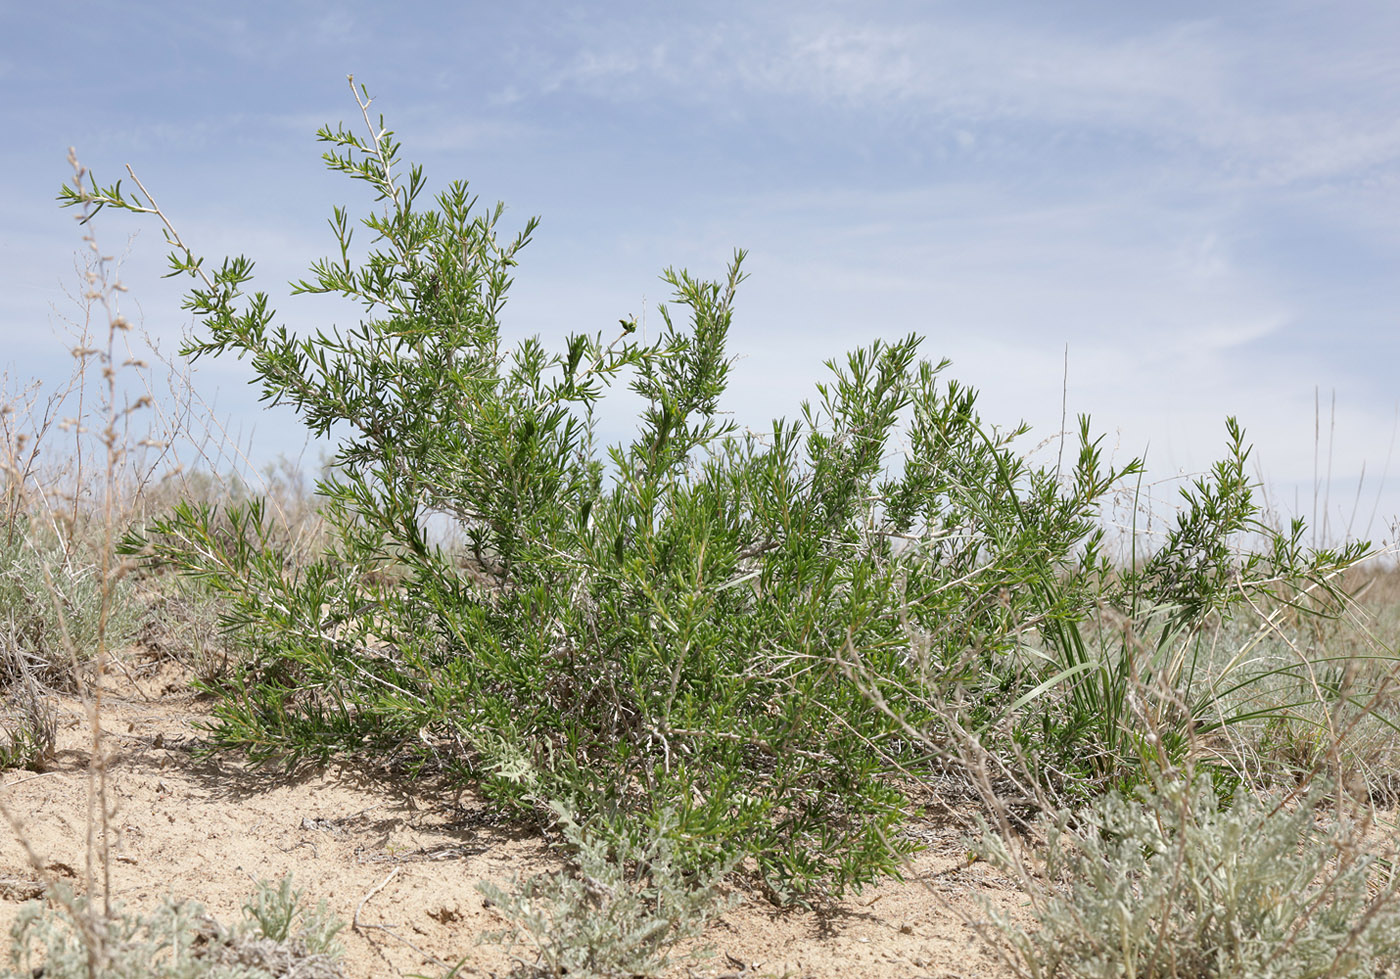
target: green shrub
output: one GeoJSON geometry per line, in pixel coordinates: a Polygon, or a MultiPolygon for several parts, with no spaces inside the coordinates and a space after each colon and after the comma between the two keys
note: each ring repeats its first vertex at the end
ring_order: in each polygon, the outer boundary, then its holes
{"type": "MultiPolygon", "coordinates": [[[[220,692],[215,742],[263,756],[318,759],[353,749],[476,778],[502,801],[528,805],[517,785],[482,767],[484,745],[514,742],[542,774],[541,798],[574,800],[595,831],[621,837],[669,812],[678,862],[697,869],[749,853],[781,894],[860,883],[897,866],[886,839],[908,807],[889,776],[923,754],[835,666],[846,648],[896,684],[910,673],[899,607],[939,635],[939,661],[958,664],[969,646],[990,666],[1011,643],[1016,622],[1044,611],[1026,582],[1094,546],[1093,505],[1118,474],[1103,474],[1086,428],[1071,490],[1023,462],[1008,446],[1016,434],[984,430],[971,390],[941,379],[942,364],[916,363],[917,338],[871,345],[837,364],[799,421],[776,421],[768,434],[739,434],[718,410],[730,363],[725,352],[743,253],[719,283],[667,271],[687,328],[664,307],[662,337],[642,344],[627,320],[614,340],[575,334],[556,355],[532,337],[506,347],[499,321],[516,256],[535,224],[504,243],[496,232],[501,208],[479,215],[464,183],[454,183],[421,210],[422,170],[395,175],[397,144],[380,122],[366,142],[343,130],[321,130],[328,166],[368,185],[385,209],[362,220],[375,240],[357,267],[347,212],[334,212],[340,257],[319,261],[295,290],[355,297],[367,311],[360,327],[299,338],[277,327],[265,294],[244,294],[252,263],[237,257],[211,273],[186,249],[171,255],[174,269],[200,278],[188,301],[205,325],[189,354],[249,356],[268,400],[291,404],[313,432],[340,437],[331,474],[320,484],[330,541],[321,559],[296,566],[271,539],[267,507],[182,504],[125,548],[187,570],[233,601],[227,621],[251,654],[220,692]],[[635,441],[599,449],[594,410],[606,387],[625,372],[646,404],[635,441]],[[909,414],[910,461],[894,476],[885,467],[901,414],[909,414]],[[429,533],[432,522],[449,523],[466,545],[454,553],[429,533]]],[[[152,201],[122,195],[118,184],[87,200],[160,214],[152,201]]]]}
{"type": "Polygon", "coordinates": [[[1044,873],[1030,873],[1000,834],[984,833],[981,852],[1000,869],[1012,871],[1031,894],[1032,931],[993,911],[996,926],[1007,939],[1017,974],[1043,979],[1051,977],[1165,979],[1265,979],[1302,976],[1366,977],[1392,975],[1400,964],[1400,896],[1384,840],[1379,851],[1364,838],[1374,825],[1333,814],[1320,791],[1293,798],[1263,798],[1241,791],[1230,808],[1223,808],[1208,779],[1173,778],[1138,790],[1131,798],[1111,792],[1084,810],[1047,813],[1034,824],[1042,843],[1034,849],[1044,873]]]}
{"type": "MultiPolygon", "coordinates": [[[[572,800],[591,831],[616,840],[663,820],[679,866],[703,870],[748,855],[781,897],[860,884],[899,866],[890,831],[910,810],[899,784],[945,756],[945,690],[963,690],[957,727],[994,733],[1029,706],[1063,757],[1099,759],[1086,775],[1121,774],[1137,765],[1118,710],[1101,723],[1095,710],[1117,694],[1112,665],[1075,640],[1080,623],[1112,596],[1097,506],[1138,464],[1105,470],[1086,418],[1067,471],[1031,465],[1013,446],[1025,429],[984,425],[972,390],[942,376],[946,365],[917,360],[918,337],[872,344],[836,362],[796,420],[778,419],[767,432],[740,432],[719,410],[730,363],[726,352],[744,253],[718,282],[667,269],[673,295],[659,339],[642,343],[630,318],[609,342],[602,333],[575,333],[554,353],[533,337],[507,344],[501,323],[512,269],[536,222],[509,238],[497,231],[503,208],[480,212],[465,183],[452,183],[423,208],[421,168],[398,174],[394,134],[370,121],[363,89],[357,95],[370,137],[322,128],[328,167],[366,185],[383,208],[359,222],[373,240],[356,250],[348,211],[334,209],[335,256],[316,262],[294,292],[339,294],[364,306],[361,324],[299,337],[278,326],[266,293],[246,292],[253,264],[240,256],[206,268],[151,199],[113,186],[63,200],[157,215],[175,246],[171,271],[196,277],[187,304],[203,324],[186,353],[248,357],[267,401],[290,405],[312,432],[339,440],[330,474],[319,484],[328,543],[319,559],[292,561],[261,499],[223,508],[188,501],[125,542],[124,551],[184,569],[229,599],[226,623],[249,652],[219,692],[214,744],[297,761],[349,750],[475,779],[500,801],[526,808],[535,804],[487,763],[493,743],[516,744],[541,776],[537,799],[572,800]],[[598,400],[621,378],[645,401],[634,440],[604,447],[595,438],[598,400]],[[1030,648],[1031,624],[1048,640],[1048,655],[1030,648]]],[[[1218,545],[1243,527],[1233,468],[1202,484],[1203,507],[1162,559],[1131,580],[1134,609],[1171,602],[1195,622],[1219,610],[1238,580],[1218,545]]]]}

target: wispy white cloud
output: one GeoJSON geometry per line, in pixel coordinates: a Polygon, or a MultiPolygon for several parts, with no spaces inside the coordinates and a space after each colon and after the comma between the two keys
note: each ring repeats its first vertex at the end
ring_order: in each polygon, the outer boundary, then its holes
{"type": "Polygon", "coordinates": [[[650,99],[662,88],[670,98],[716,105],[746,100],[760,105],[775,97],[877,114],[890,113],[895,122],[951,130],[965,143],[984,126],[1031,126],[1036,132],[1089,131],[1147,140],[1170,153],[1210,153],[1209,167],[1235,179],[1272,185],[1353,175],[1400,161],[1400,123],[1390,109],[1400,87],[1390,50],[1381,38],[1349,37],[1345,60],[1308,54],[1312,25],[1306,20],[1254,36],[1217,18],[1143,25],[1117,34],[1038,23],[1027,18],[973,19],[941,7],[935,16],[916,23],[884,23],[837,14],[746,18],[696,26],[656,21],[588,26],[539,78],[538,92],[574,91],[602,98],[650,99]]]}
{"type": "Polygon", "coordinates": [[[739,73],[748,84],[787,93],[866,105],[890,102],[916,102],[928,112],[971,119],[1026,118],[1052,122],[1121,121],[1133,118],[1143,107],[1172,105],[1198,97],[1210,89],[1218,58],[1204,31],[1192,24],[1153,35],[1095,43],[1024,26],[956,21],[945,24],[891,27],[856,26],[839,22],[789,33],[771,55],[739,73]],[[1195,64],[1188,79],[1180,67],[1184,60],[1195,64]]]}

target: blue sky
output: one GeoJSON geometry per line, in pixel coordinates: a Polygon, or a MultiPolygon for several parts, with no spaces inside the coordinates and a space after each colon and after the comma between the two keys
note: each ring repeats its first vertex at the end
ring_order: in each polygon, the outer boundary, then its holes
{"type": "MultiPolygon", "coordinates": [[[[284,288],[332,246],[325,221],[332,205],[366,206],[356,187],[322,169],[314,129],[358,116],[344,77],[353,71],[435,187],[465,177],[485,201],[505,200],[508,224],[539,214],[543,224],[523,257],[505,325],[520,335],[604,329],[667,298],[657,274],[669,264],[718,277],[736,246],[751,252],[730,345],[738,357],[728,406],[748,425],[794,413],[829,359],[876,338],[923,333],[925,356],[953,358],[951,374],[979,388],[988,421],[1034,425],[1027,447],[1058,432],[1065,381],[1069,413],[1090,412],[1119,461],[1144,452],[1155,477],[1202,470],[1219,453],[1227,414],[1245,424],[1274,503],[1312,516],[1315,458],[1331,455],[1330,526],[1389,540],[1386,518],[1400,514],[1400,454],[1388,464],[1400,405],[1400,12],[1394,2],[1030,3],[306,3],[150,4],[0,5],[1,182],[0,364],[13,377],[61,377],[68,361],[54,332],[70,314],[79,231],[53,202],[70,144],[104,182],[129,162],[199,252],[248,254],[289,325],[303,329],[346,317],[346,310],[284,288]],[[1313,438],[1318,395],[1323,408],[1321,452],[1313,438]],[[1335,442],[1326,440],[1335,391],[1335,442]]],[[[129,310],[169,350],[189,324],[175,283],[159,279],[166,250],[155,225],[104,213],[95,228],[106,250],[124,253],[129,310]]],[[[241,364],[201,362],[195,382],[264,458],[303,450],[290,416],[260,413],[241,364]]]]}

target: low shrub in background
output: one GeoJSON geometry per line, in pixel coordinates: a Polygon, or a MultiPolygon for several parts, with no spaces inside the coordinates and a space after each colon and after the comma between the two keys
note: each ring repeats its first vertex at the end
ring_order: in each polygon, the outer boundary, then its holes
{"type": "Polygon", "coordinates": [[[105,634],[107,644],[119,647],[133,637],[143,612],[129,580],[105,581],[98,548],[83,540],[64,539],[49,528],[33,528],[24,520],[11,537],[0,528],[0,641],[27,655],[32,674],[45,683],[73,689],[76,682],[73,651],[78,651],[79,667],[97,650],[99,634],[105,634]]]}

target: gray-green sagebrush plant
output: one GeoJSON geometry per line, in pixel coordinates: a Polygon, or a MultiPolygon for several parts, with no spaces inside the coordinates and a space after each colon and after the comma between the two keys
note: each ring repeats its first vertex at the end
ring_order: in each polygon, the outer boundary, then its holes
{"type": "Polygon", "coordinates": [[[267,401],[291,405],[312,432],[338,440],[333,472],[320,484],[330,541],[320,559],[295,565],[269,540],[266,510],[258,500],[223,510],[187,503],[126,541],[126,550],[185,569],[231,599],[229,626],[251,654],[218,692],[214,744],[295,761],[355,750],[476,780],[499,800],[528,805],[519,780],[492,773],[489,745],[514,743],[536,767],[535,798],[565,799],[591,829],[626,838],[665,819],[678,862],[703,870],[749,854],[780,897],[857,885],[898,867],[890,830],[909,809],[897,785],[939,754],[920,733],[939,730],[928,683],[975,686],[985,716],[1004,712],[1054,671],[1011,656],[1027,623],[1078,622],[1095,600],[1100,498],[1138,465],[1105,470],[1085,419],[1077,462],[1066,479],[1031,465],[1011,446],[1024,427],[1001,431],[981,423],[974,391],[942,378],[944,366],[917,360],[918,338],[874,343],[837,362],[797,420],[777,420],[767,433],[740,432],[718,410],[730,368],[726,349],[744,253],[718,282],[667,269],[674,298],[659,338],[645,343],[627,319],[610,343],[601,333],[575,333],[554,353],[534,337],[507,344],[500,321],[514,265],[537,224],[503,237],[500,207],[480,213],[465,183],[453,183],[422,207],[423,171],[397,172],[399,144],[356,91],[369,136],[322,128],[326,166],[366,185],[382,208],[359,222],[373,237],[362,259],[351,248],[356,227],[341,207],[331,217],[338,256],[318,261],[293,291],[349,296],[365,308],[360,325],[299,337],[278,326],[267,294],[245,291],[254,267],[242,256],[206,269],[146,192],[99,187],[86,203],[157,215],[174,247],[171,272],[196,277],[187,304],[203,324],[186,353],[248,357],[267,401]],[[599,447],[594,412],[606,389],[623,378],[647,402],[632,442],[599,447]],[[444,524],[465,544],[445,547],[444,524]],[[910,645],[910,624],[928,641],[910,645]]]}
{"type": "Polygon", "coordinates": [[[1388,836],[1366,818],[1353,818],[1337,811],[1320,784],[1289,799],[1266,799],[1243,791],[1232,808],[1223,807],[1208,778],[1191,779],[1180,772],[1157,776],[1128,797],[1112,791],[1080,811],[1045,812],[1036,822],[1036,872],[1030,872],[1022,844],[987,830],[980,850],[997,868],[1016,875],[1027,893],[1034,931],[996,910],[989,913],[993,925],[1008,941],[1004,948],[1015,973],[1028,979],[1141,977],[1145,979],[1393,976],[1400,965],[1400,900],[1388,836]]]}
{"type": "Polygon", "coordinates": [[[89,928],[81,928],[79,918],[90,906],[90,899],[63,894],[57,907],[34,901],[21,906],[11,927],[8,966],[0,965],[0,979],[84,979],[96,975],[109,979],[267,979],[294,976],[303,979],[343,979],[339,960],[343,950],[336,936],[343,924],[330,915],[323,901],[312,906],[287,876],[277,882],[259,881],[243,906],[243,920],[229,926],[208,915],[199,903],[169,899],[149,913],[137,914],[115,906],[95,917],[89,928]],[[99,930],[100,942],[95,949],[91,928],[99,930]]]}

